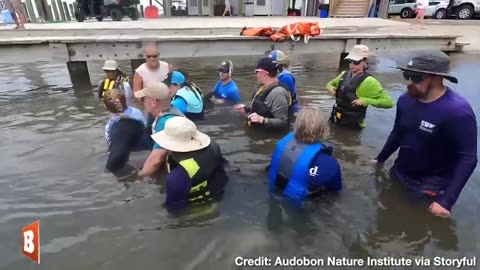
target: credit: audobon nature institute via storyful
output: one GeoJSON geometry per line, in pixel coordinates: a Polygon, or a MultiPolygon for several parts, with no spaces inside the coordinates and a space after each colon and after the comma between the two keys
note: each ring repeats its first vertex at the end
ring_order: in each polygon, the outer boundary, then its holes
{"type": "Polygon", "coordinates": [[[235,257],[235,266],[355,266],[359,267],[364,266],[449,266],[457,268],[466,267],[473,267],[477,266],[477,261],[476,257],[448,258],[443,257],[425,258],[426,257],[411,258],[399,257],[401,258],[388,257],[378,258],[356,259],[340,257],[315,258],[299,257],[284,258],[280,257],[262,257],[264,256],[255,258],[235,257]]]}

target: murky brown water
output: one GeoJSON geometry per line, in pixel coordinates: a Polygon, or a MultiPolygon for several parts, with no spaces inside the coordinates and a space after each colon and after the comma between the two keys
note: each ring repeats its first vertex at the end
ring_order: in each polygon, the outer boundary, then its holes
{"type": "MultiPolygon", "coordinates": [[[[376,171],[368,162],[382,147],[393,124],[395,109],[385,110],[369,108],[366,128],[361,133],[334,129],[330,142],[336,145],[335,153],[342,165],[345,189],[338,195],[328,194],[306,205],[304,211],[293,210],[273,200],[269,196],[264,169],[281,133],[270,139],[263,134],[246,132],[242,118],[234,114],[230,107],[217,107],[208,109],[208,120],[200,123],[199,128],[217,140],[231,164],[229,170],[231,177],[224,200],[214,208],[195,209],[191,216],[170,217],[161,206],[165,196],[158,185],[150,184],[135,184],[126,186],[104,170],[106,148],[102,135],[107,116],[90,89],[73,92],[66,67],[63,63],[37,63],[32,65],[0,66],[0,154],[0,269],[10,270],[41,269],[219,269],[236,269],[234,257],[282,256],[286,258],[306,256],[325,259],[329,256],[357,258],[395,256],[453,257],[478,256],[480,249],[480,219],[478,213],[480,198],[479,170],[475,171],[454,208],[452,221],[431,217],[424,209],[410,203],[400,187],[388,179],[386,170],[376,171]],[[37,265],[21,256],[21,228],[38,219],[41,223],[41,264],[37,265]]],[[[300,104],[318,106],[329,114],[333,100],[321,89],[336,73],[337,57],[325,55],[298,58],[294,70],[298,78],[300,104]]],[[[480,56],[454,55],[452,66],[461,83],[455,88],[472,103],[476,114],[480,115],[480,79],[478,75],[480,56]]],[[[206,91],[210,90],[216,79],[215,68],[221,58],[209,59],[173,60],[173,65],[185,67],[195,82],[206,91]]],[[[390,56],[377,59],[370,69],[383,83],[395,100],[403,93],[405,86],[400,73],[390,67],[395,65],[390,56]]],[[[236,79],[245,101],[249,98],[256,85],[253,69],[256,58],[233,58],[236,79]]],[[[94,82],[101,79],[101,63],[89,63],[94,82]]],[[[140,164],[147,154],[139,153],[132,157],[132,163],[140,164]]]]}

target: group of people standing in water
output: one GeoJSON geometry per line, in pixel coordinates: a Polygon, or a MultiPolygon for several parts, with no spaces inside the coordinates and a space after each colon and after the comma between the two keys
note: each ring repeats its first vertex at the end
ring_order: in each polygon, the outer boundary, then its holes
{"type": "MultiPolygon", "coordinates": [[[[152,175],[167,167],[165,206],[169,209],[180,209],[192,203],[203,203],[221,198],[228,180],[225,170],[226,161],[223,157],[219,145],[207,135],[197,130],[195,121],[204,119],[204,103],[232,104],[235,111],[245,116],[249,128],[271,129],[288,131],[293,121],[293,131],[279,141],[267,169],[271,190],[283,194],[286,199],[298,203],[325,191],[340,191],[342,187],[341,166],[333,154],[333,146],[325,142],[329,132],[329,122],[342,128],[361,129],[365,127],[366,110],[369,105],[385,109],[393,108],[394,102],[379,81],[368,72],[368,46],[355,45],[345,59],[350,68],[326,84],[326,91],[337,99],[328,120],[319,108],[302,107],[298,100],[295,77],[289,69],[290,59],[283,51],[275,50],[258,62],[255,70],[256,78],[260,86],[247,104],[242,104],[239,89],[232,77],[234,69],[231,61],[225,60],[218,67],[219,79],[210,93],[204,94],[200,88],[190,81],[188,73],[160,60],[157,47],[153,44],[145,49],[146,62],[134,71],[133,90],[115,61],[107,60],[104,67],[106,78],[99,83],[98,96],[112,116],[104,129],[110,152],[106,167],[113,173],[125,166],[132,151],[151,150],[150,155],[137,173],[138,180],[152,175]],[[143,112],[133,106],[135,99],[142,104],[143,112]]],[[[445,55],[425,53],[411,59],[407,66],[399,67],[408,83],[408,91],[398,99],[397,114],[392,132],[382,151],[372,162],[380,165],[399,148],[399,154],[391,171],[392,178],[401,182],[412,192],[431,201],[429,211],[438,216],[448,216],[460,193],[476,166],[477,137],[476,118],[468,102],[443,83],[445,79],[457,84],[457,79],[449,74],[449,58],[445,55]]]]}

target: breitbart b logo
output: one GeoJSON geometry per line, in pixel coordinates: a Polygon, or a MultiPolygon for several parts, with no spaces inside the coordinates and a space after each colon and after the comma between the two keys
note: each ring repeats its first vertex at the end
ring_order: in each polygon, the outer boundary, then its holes
{"type": "Polygon", "coordinates": [[[23,255],[29,258],[35,262],[39,264],[40,262],[40,243],[39,220],[27,226],[22,229],[22,251],[23,255]]]}

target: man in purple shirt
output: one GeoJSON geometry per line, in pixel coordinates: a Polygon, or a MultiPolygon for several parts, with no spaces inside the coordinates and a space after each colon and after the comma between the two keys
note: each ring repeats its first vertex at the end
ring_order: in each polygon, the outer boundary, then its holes
{"type": "Polygon", "coordinates": [[[477,132],[476,117],[470,105],[465,99],[443,84],[443,78],[457,84],[457,79],[449,74],[449,58],[444,54],[430,54],[426,53],[413,58],[405,67],[401,67],[404,77],[408,82],[408,92],[400,97],[397,103],[397,113],[393,129],[383,149],[376,159],[381,164],[387,159],[399,148],[399,154],[391,170],[392,178],[396,179],[412,190],[430,197],[432,201],[429,210],[432,214],[443,217],[448,217],[463,188],[476,167],[477,161],[477,132]]]}
{"type": "Polygon", "coordinates": [[[167,166],[168,173],[166,181],[166,198],[165,205],[168,210],[178,210],[185,207],[190,203],[197,204],[219,199],[222,197],[228,178],[224,170],[225,160],[222,155],[219,145],[214,142],[208,135],[198,131],[194,123],[190,120],[184,117],[172,117],[166,121],[164,130],[156,133],[152,137],[155,142],[168,151],[167,166]]]}

